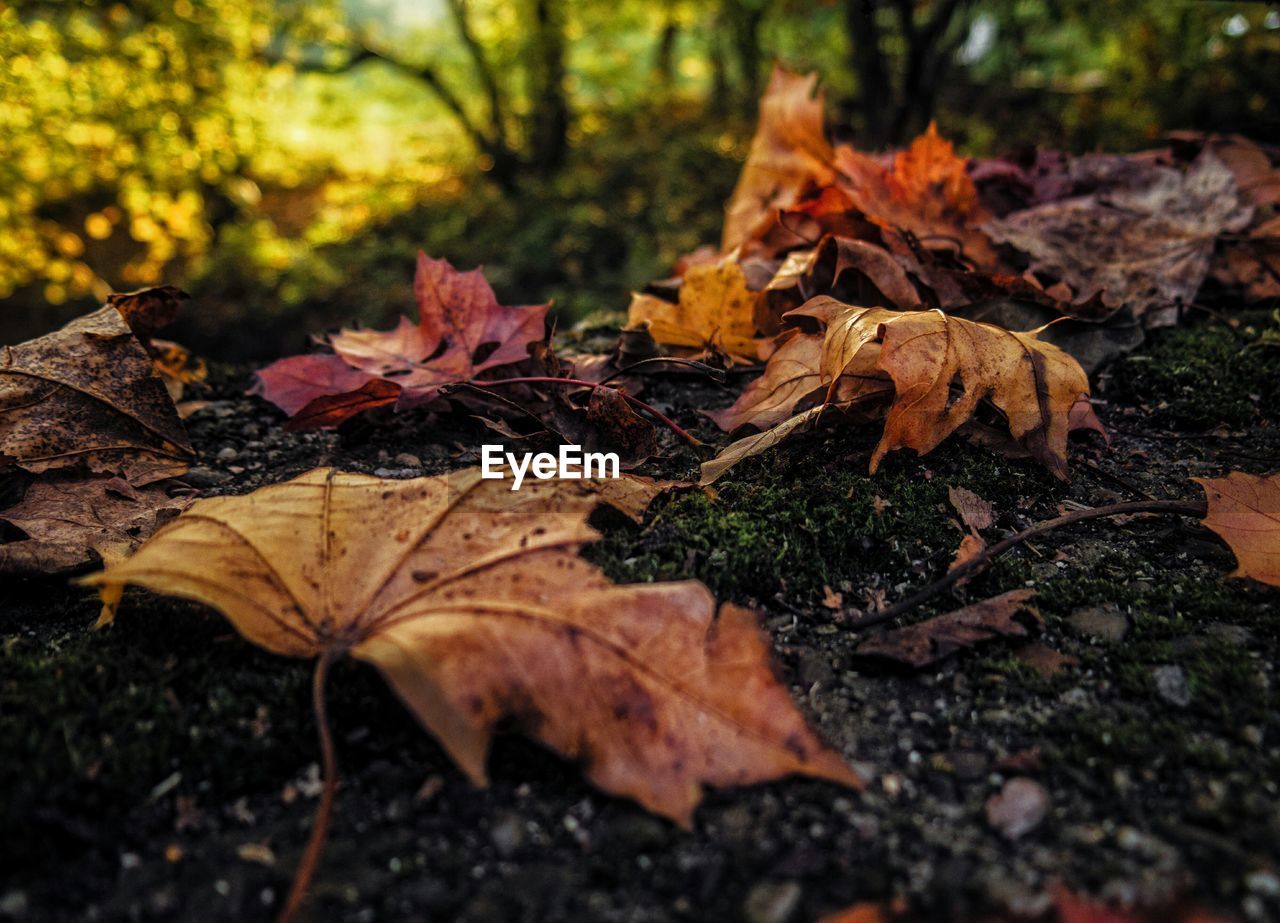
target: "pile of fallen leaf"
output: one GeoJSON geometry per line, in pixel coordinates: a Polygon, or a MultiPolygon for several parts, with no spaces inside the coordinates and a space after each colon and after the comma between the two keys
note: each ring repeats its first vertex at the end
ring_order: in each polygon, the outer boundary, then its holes
{"type": "MultiPolygon", "coordinates": [[[[932,128],[905,150],[879,157],[827,142],[815,79],[776,71],[761,105],[761,122],[726,218],[722,247],[689,254],[673,277],[635,295],[615,348],[599,355],[558,351],[547,327],[548,305],[501,306],[483,275],[420,255],[415,283],[417,317],[388,331],[343,330],[258,372],[253,392],[285,412],[289,429],[346,426],[357,414],[394,431],[400,410],[476,416],[508,443],[533,447],[566,443],[617,453],[630,470],[657,456],[700,462],[704,486],[741,461],[822,424],[879,426],[871,473],[889,451],[908,448],[923,456],[955,433],[990,451],[1031,458],[1065,481],[1072,431],[1106,434],[1090,402],[1090,374],[1141,342],[1147,328],[1179,322],[1207,283],[1251,301],[1280,295],[1280,179],[1275,154],[1244,139],[1182,135],[1151,153],[1074,157],[1046,150],[1002,160],[964,160],[932,128]],[[704,415],[736,439],[715,452],[642,397],[650,376],[729,378],[744,369],[755,373],[732,405],[704,415]]],[[[203,378],[203,363],[157,337],[186,297],[172,288],[130,293],[42,338],[3,349],[0,366],[0,574],[63,575],[92,570],[110,624],[127,583],[204,603],[220,611],[245,638],[275,653],[316,660],[315,704],[326,768],[325,797],[283,919],[296,914],[318,860],[335,791],[336,759],[325,716],[324,687],[330,664],[346,655],[372,663],[469,778],[483,785],[490,739],[498,727],[515,727],[582,765],[593,784],[688,826],[705,786],[738,786],[797,772],[858,788],[859,776],[813,734],[770,668],[770,645],[753,612],[718,602],[699,582],[616,586],[577,552],[596,537],[586,518],[602,502],[640,520],[656,495],[698,485],[629,475],[617,480],[529,482],[517,493],[469,468],[435,477],[396,481],[323,469],[242,496],[204,497],[181,480],[195,458],[182,422],[201,402],[182,400],[184,386],[203,378]]],[[[966,490],[951,493],[964,533],[950,570],[920,592],[857,621],[863,627],[899,618],[1032,536],[1088,519],[1137,513],[1193,514],[1228,543],[1240,564],[1234,575],[1280,586],[1280,475],[1204,479],[1205,502],[1138,501],[1065,513],[987,546],[992,507],[966,490]]],[[[858,652],[919,668],[988,637],[1025,635],[1038,621],[1031,590],[1018,590],[870,637],[858,652]]],[[[843,919],[897,919],[893,908],[854,908],[843,919]]],[[[1075,896],[1057,903],[1060,919],[1090,919],[1075,896]]]]}

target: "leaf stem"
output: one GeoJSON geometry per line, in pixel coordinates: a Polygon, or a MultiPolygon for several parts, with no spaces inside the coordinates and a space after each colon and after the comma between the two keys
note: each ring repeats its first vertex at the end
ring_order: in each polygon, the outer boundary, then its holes
{"type": "Polygon", "coordinates": [[[851,624],[854,629],[866,628],[892,620],[987,566],[1003,553],[1028,540],[1061,527],[1098,518],[1143,512],[1192,515],[1202,518],[1207,514],[1207,503],[1202,501],[1159,500],[1138,500],[1080,510],[1037,523],[987,548],[960,566],[951,570],[943,577],[902,600],[851,624]]]}
{"type": "MultiPolygon", "coordinates": [[[[595,389],[608,388],[604,384],[571,378],[562,378],[547,376],[529,376],[469,382],[472,386],[484,387],[519,384],[556,384],[595,389]]],[[[703,443],[671,419],[651,405],[621,390],[609,388],[621,396],[635,408],[648,414],[665,426],[687,443],[694,447],[702,447],[703,443]]]]}
{"type": "Polygon", "coordinates": [[[325,686],[330,666],[339,654],[333,651],[326,651],[317,659],[312,684],[312,704],[317,723],[323,764],[323,790],[313,821],[311,835],[298,867],[289,894],[276,923],[291,923],[299,912],[319,863],[329,828],[337,789],[338,770],[332,735],[328,722],[325,700],[325,686]]]}

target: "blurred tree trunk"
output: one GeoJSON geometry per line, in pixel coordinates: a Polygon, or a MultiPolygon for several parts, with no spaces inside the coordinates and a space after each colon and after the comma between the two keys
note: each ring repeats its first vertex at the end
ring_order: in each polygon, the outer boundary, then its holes
{"type": "Polygon", "coordinates": [[[563,164],[568,151],[568,133],[571,117],[566,90],[565,42],[561,6],[556,0],[534,0],[532,46],[529,55],[530,63],[531,113],[528,129],[530,144],[525,160],[532,172],[544,176],[555,173],[563,164]]]}
{"type": "Polygon", "coordinates": [[[768,0],[723,0],[720,11],[719,22],[727,37],[738,78],[737,96],[748,112],[756,103],[760,90],[760,75],[763,64],[760,40],[760,28],[768,6],[768,0]]]}
{"type": "Polygon", "coordinates": [[[939,90],[967,30],[964,12],[970,0],[844,0],[845,24],[853,68],[859,79],[857,107],[864,121],[861,142],[869,148],[901,143],[922,129],[933,115],[939,90]],[[892,9],[903,52],[890,54],[882,41],[884,33],[881,11],[892,9]]]}

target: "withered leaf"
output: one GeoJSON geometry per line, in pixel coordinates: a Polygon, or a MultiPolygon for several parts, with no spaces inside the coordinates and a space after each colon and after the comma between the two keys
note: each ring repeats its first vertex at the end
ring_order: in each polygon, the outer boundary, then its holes
{"type": "Polygon", "coordinates": [[[544,339],[547,304],[513,307],[500,305],[480,269],[460,273],[445,260],[433,260],[420,252],[414,281],[419,318],[416,324],[403,317],[397,327],[391,331],[344,330],[328,338],[333,356],[301,356],[284,359],[258,372],[253,391],[297,418],[293,426],[331,427],[367,409],[393,403],[401,410],[432,401],[443,386],[472,380],[486,370],[527,359],[530,346],[544,339]]]}
{"type": "Polygon", "coordinates": [[[112,293],[107,296],[107,304],[117,309],[125,321],[144,346],[149,346],[151,339],[161,330],[169,326],[177,317],[184,303],[191,298],[187,293],[173,286],[162,286],[125,293],[112,293]]]}
{"type": "Polygon", "coordinates": [[[155,373],[152,359],[115,307],[108,306],[73,321],[54,333],[14,346],[0,347],[0,461],[8,460],[31,473],[74,468],[96,474],[120,474],[136,487],[186,472],[193,451],[163,382],[155,373]]]}
{"type": "Polygon", "coordinates": [[[793,204],[807,187],[828,185],[835,178],[831,164],[833,153],[824,133],[823,92],[815,91],[817,74],[797,75],[775,65],[769,84],[760,102],[759,120],[746,163],[728,205],[722,239],[722,250],[727,252],[760,235],[775,221],[778,211],[793,204]]]}
{"type": "Polygon", "coordinates": [[[1280,586],[1280,474],[1261,476],[1232,471],[1224,478],[1191,478],[1204,488],[1208,502],[1208,513],[1202,522],[1226,542],[1236,556],[1238,567],[1232,576],[1246,577],[1274,586],[1280,586]]]}
{"type": "Polygon", "coordinates": [[[202,499],[124,562],[86,580],[106,590],[129,582],[217,607],[249,640],[280,654],[306,658],[343,652],[376,665],[405,703],[474,782],[484,784],[490,739],[500,722],[508,721],[568,758],[580,759],[594,784],[687,825],[706,785],[740,785],[800,772],[854,786],[859,780],[810,730],[769,668],[767,643],[751,612],[726,604],[718,614],[711,593],[697,582],[616,586],[575,552],[597,534],[585,524],[594,499],[565,497],[554,482],[539,482],[513,493],[505,481],[481,479],[477,468],[431,478],[391,481],[321,469],[246,496],[202,499]]]}
{"type": "Polygon", "coordinates": [[[963,649],[1000,637],[1020,637],[1028,635],[1028,626],[1040,623],[1039,613],[1030,603],[1036,594],[1033,589],[1025,588],[1007,592],[916,624],[888,631],[859,644],[855,651],[859,655],[891,660],[917,669],[929,666],[963,649]]]}
{"type": "MultiPolygon", "coordinates": [[[[949,569],[953,570],[971,560],[985,550],[987,541],[979,534],[982,529],[990,528],[994,522],[993,505],[966,488],[954,486],[948,487],[948,494],[951,505],[959,515],[965,531],[949,569]]],[[[956,585],[963,585],[964,581],[960,580],[956,585]]]]}
{"type": "Polygon", "coordinates": [[[693,266],[687,270],[675,305],[651,294],[634,293],[628,312],[628,328],[646,327],[655,341],[661,344],[696,350],[710,349],[721,352],[738,361],[753,362],[758,358],[759,344],[755,337],[754,306],[757,295],[749,289],[742,266],[734,260],[725,260],[717,264],[693,266]]]}
{"type": "Polygon", "coordinates": [[[731,443],[714,458],[701,464],[700,485],[705,486],[712,484],[730,468],[746,459],[760,454],[776,446],[796,434],[804,432],[816,426],[824,413],[839,412],[829,405],[821,405],[791,416],[771,428],[754,435],[748,436],[731,443]]]}
{"type": "Polygon", "coordinates": [[[924,455],[973,417],[982,401],[1000,411],[1014,440],[1061,479],[1067,477],[1067,440],[1072,406],[1090,390],[1087,377],[1073,357],[1038,338],[1036,331],[1018,333],[949,316],[940,311],[891,312],[851,307],[832,318],[824,345],[823,378],[833,383],[850,366],[863,376],[862,353],[870,346],[879,347],[874,367],[891,377],[896,393],[887,413],[883,435],[870,460],[873,474],[886,452],[905,447],[924,455]]]}
{"type": "Polygon", "coordinates": [[[1153,165],[1145,182],[1042,205],[987,222],[983,229],[996,240],[1013,246],[1031,256],[1031,269],[1063,279],[1081,297],[1099,293],[1113,306],[1127,305],[1151,327],[1176,322],[1177,306],[1190,304],[1204,281],[1218,234],[1242,230],[1250,221],[1253,209],[1240,196],[1231,171],[1207,150],[1186,170],[1153,165]]]}
{"type": "Polygon", "coordinates": [[[120,477],[85,477],[51,474],[31,482],[19,503],[0,511],[0,518],[21,530],[28,539],[0,544],[0,573],[44,574],[67,573],[97,565],[119,563],[165,522],[175,516],[191,502],[187,496],[171,497],[165,485],[153,484],[135,489],[120,477]]]}
{"type": "Polygon", "coordinates": [[[911,309],[920,306],[921,298],[904,269],[888,251],[863,241],[828,235],[811,251],[797,251],[790,254],[758,298],[755,311],[756,327],[768,335],[781,330],[783,315],[819,295],[828,295],[847,304],[889,306],[900,309],[911,309]]]}

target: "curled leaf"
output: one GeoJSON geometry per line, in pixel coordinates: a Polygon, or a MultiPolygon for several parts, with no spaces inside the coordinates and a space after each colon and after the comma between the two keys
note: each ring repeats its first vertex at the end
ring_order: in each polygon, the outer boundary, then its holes
{"type": "Polygon", "coordinates": [[[109,306],[74,320],[54,333],[13,346],[0,347],[0,456],[33,473],[75,468],[98,474],[121,474],[136,487],[186,472],[193,451],[163,382],[155,373],[152,359],[117,309],[109,306]]]}
{"type": "Polygon", "coordinates": [[[824,135],[823,92],[816,90],[817,74],[797,75],[775,65],[769,84],[760,102],[759,121],[745,166],[728,205],[723,232],[722,250],[727,252],[760,235],[775,221],[778,211],[792,205],[809,185],[828,185],[835,178],[831,163],[833,152],[824,135]]]}

